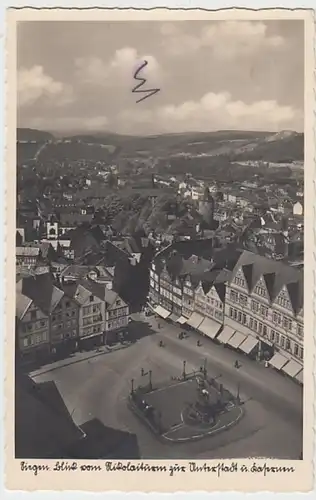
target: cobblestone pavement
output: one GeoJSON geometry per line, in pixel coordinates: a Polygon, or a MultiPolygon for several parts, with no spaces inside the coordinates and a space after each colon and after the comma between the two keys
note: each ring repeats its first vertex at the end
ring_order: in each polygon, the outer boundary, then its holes
{"type": "Polygon", "coordinates": [[[142,458],[167,458],[171,459],[192,458],[205,458],[268,457],[298,459],[301,452],[302,444],[302,388],[289,379],[243,356],[215,344],[210,339],[202,339],[200,348],[196,343],[197,337],[194,333],[184,340],[178,340],[179,327],[160,321],[162,327],[158,329],[156,320],[152,317],[146,318],[141,315],[134,315],[131,330],[137,337],[137,342],[109,354],[91,355],[61,366],[50,365],[50,371],[43,369],[36,377],[36,381],[55,380],[69,410],[77,424],[96,416],[107,425],[137,433],[142,458]],[[151,369],[153,384],[181,375],[185,359],[187,372],[198,368],[205,360],[209,376],[220,378],[224,386],[233,393],[239,393],[245,404],[245,415],[237,425],[224,433],[192,443],[174,444],[164,444],[158,441],[148,428],[127,408],[126,400],[131,388],[132,378],[134,384],[144,383],[147,375],[141,376],[141,367],[146,374],[151,369]],[[234,367],[234,359],[239,359],[241,366],[238,370],[234,367]],[[159,340],[163,340],[165,347],[159,347],[159,340]]]}

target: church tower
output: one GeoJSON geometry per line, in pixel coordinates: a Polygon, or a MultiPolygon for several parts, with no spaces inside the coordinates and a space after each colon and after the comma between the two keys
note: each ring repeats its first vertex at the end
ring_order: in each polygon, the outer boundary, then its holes
{"type": "Polygon", "coordinates": [[[208,187],[206,187],[204,192],[203,199],[199,201],[199,212],[202,217],[204,221],[209,227],[213,226],[214,215],[215,203],[214,199],[211,195],[208,187]]]}

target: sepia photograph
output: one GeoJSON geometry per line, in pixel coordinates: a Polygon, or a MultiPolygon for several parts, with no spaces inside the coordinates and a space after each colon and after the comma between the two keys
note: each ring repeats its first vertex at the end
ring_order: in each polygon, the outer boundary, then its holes
{"type": "Polygon", "coordinates": [[[16,21],[16,114],[15,165],[9,166],[15,174],[15,284],[14,401],[14,457],[26,471],[33,460],[53,459],[61,468],[78,460],[115,461],[112,470],[119,461],[150,460],[191,461],[191,468],[209,460],[248,459],[303,461],[304,383],[304,235],[306,158],[305,153],[305,18],[227,18],[153,17],[145,19],[68,18],[65,14],[57,19],[37,17],[16,21]]]}

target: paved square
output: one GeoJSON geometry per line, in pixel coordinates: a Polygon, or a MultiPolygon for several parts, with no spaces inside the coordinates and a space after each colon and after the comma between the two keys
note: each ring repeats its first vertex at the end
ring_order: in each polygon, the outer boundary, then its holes
{"type": "Polygon", "coordinates": [[[194,378],[189,380],[176,383],[167,387],[155,390],[152,392],[145,395],[145,400],[157,410],[161,415],[161,422],[163,429],[167,430],[182,423],[182,412],[184,408],[190,404],[193,404],[197,399],[197,384],[194,378]]]}

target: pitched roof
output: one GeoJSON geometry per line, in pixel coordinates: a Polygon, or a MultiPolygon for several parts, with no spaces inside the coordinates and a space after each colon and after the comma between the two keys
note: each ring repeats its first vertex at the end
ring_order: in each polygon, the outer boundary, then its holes
{"type": "Polygon", "coordinates": [[[246,250],[244,250],[237,262],[233,271],[231,279],[233,280],[239,269],[242,268],[249,292],[250,294],[262,276],[264,279],[271,303],[275,300],[284,286],[287,287],[294,312],[297,313],[303,306],[303,273],[299,270],[285,264],[253,253],[246,250]]]}
{"type": "Polygon", "coordinates": [[[22,319],[25,313],[28,309],[32,302],[32,300],[28,297],[22,293],[22,288],[23,280],[21,279],[20,278],[16,284],[16,316],[19,320],[22,319]]]}
{"type": "Polygon", "coordinates": [[[74,423],[54,382],[49,382],[37,384],[25,375],[16,375],[15,394],[15,453],[17,458],[48,458],[55,457],[62,458],[66,452],[67,448],[82,438],[82,433],[74,423]]]}
{"type": "Polygon", "coordinates": [[[64,294],[65,293],[54,285],[53,279],[50,273],[46,273],[25,278],[22,281],[22,294],[32,300],[37,307],[47,314],[51,313],[59,303],[64,294]]]}

